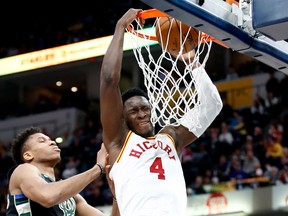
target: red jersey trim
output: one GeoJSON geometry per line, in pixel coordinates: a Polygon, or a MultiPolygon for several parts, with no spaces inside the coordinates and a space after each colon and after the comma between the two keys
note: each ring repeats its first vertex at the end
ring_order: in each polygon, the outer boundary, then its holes
{"type": "Polygon", "coordinates": [[[124,144],[118,157],[116,161],[117,164],[120,160],[123,154],[127,144],[133,132],[131,131],[129,131],[126,137],[124,144]]]}

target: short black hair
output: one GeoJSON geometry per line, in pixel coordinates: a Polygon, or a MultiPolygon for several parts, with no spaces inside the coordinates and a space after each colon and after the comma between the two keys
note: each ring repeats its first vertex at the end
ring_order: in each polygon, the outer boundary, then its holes
{"type": "Polygon", "coordinates": [[[133,87],[135,88],[131,88],[127,90],[122,93],[122,101],[124,105],[125,101],[134,96],[141,96],[145,97],[149,102],[149,98],[146,92],[143,90],[137,87],[133,87]]]}
{"type": "Polygon", "coordinates": [[[22,132],[18,133],[14,140],[12,144],[11,150],[12,152],[13,158],[16,164],[20,164],[25,163],[25,162],[22,157],[23,149],[25,141],[26,142],[30,135],[32,135],[38,133],[42,133],[42,129],[41,128],[32,126],[23,130],[22,132]]]}

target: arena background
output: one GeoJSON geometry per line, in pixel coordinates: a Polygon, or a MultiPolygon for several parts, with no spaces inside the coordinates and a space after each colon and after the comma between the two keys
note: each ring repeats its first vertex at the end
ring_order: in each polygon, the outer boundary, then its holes
{"type": "MultiPolygon", "coordinates": [[[[59,144],[63,149],[64,159],[59,168],[59,178],[63,178],[63,174],[67,167],[72,166],[79,172],[93,164],[95,154],[101,141],[101,127],[99,121],[98,93],[99,75],[102,58],[117,20],[129,7],[150,8],[139,1],[105,1],[95,7],[95,3],[85,2],[76,5],[70,2],[62,2],[66,7],[58,7],[59,3],[50,2],[40,6],[22,2],[17,5],[9,4],[4,4],[0,19],[2,30],[0,36],[0,103],[1,111],[0,116],[1,182],[1,215],[5,215],[7,185],[6,172],[12,164],[9,148],[11,141],[17,132],[30,124],[39,125],[55,139],[62,138],[59,144]],[[76,137],[81,144],[81,148],[75,144],[76,137]],[[98,15],[101,10],[106,11],[105,15],[98,15]],[[63,81],[61,86],[56,85],[56,81],[63,81]],[[71,91],[71,87],[78,87],[76,92],[71,91]],[[80,150],[77,158],[73,156],[80,150]]],[[[262,188],[261,179],[256,178],[247,183],[230,185],[231,181],[212,183],[213,176],[210,177],[210,184],[203,184],[206,190],[206,194],[196,194],[193,190],[194,180],[198,174],[204,175],[201,169],[196,169],[199,165],[193,157],[188,170],[185,166],[189,204],[186,215],[206,215],[210,214],[229,215],[287,215],[288,191],[286,182],[277,181],[273,182],[269,178],[262,188]]],[[[279,81],[287,80],[284,74],[256,60],[215,44],[212,49],[207,66],[207,71],[217,86],[222,95],[233,110],[238,112],[245,117],[247,134],[253,136],[252,130],[253,122],[245,114],[249,113],[258,95],[267,99],[266,85],[272,72],[279,81]]],[[[103,209],[108,214],[111,202],[111,196],[104,178],[90,185],[84,190],[83,194],[91,204],[103,209]]],[[[143,87],[143,78],[132,53],[128,47],[124,57],[121,86],[123,90],[133,85],[143,87]]],[[[276,118],[285,116],[285,89],[278,94],[282,99],[281,112],[271,115],[264,114],[260,118],[265,118],[267,125],[276,118]]],[[[283,147],[288,147],[285,133],[286,121],[281,121],[284,127],[282,143],[283,147]]],[[[200,151],[196,144],[201,146],[202,139],[190,147],[196,154],[200,151]]],[[[225,117],[223,112],[213,126],[220,128],[219,122],[225,117]]],[[[153,52],[161,52],[156,43],[153,47],[153,52]]],[[[269,126],[260,125],[267,132],[269,126]]],[[[215,152],[210,152],[208,157],[212,158],[215,152]]],[[[72,174],[68,172],[67,177],[72,174]]]]}

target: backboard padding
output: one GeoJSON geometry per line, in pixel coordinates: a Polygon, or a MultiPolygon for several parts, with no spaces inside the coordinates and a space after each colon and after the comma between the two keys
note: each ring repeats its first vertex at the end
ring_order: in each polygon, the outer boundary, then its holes
{"type": "Polygon", "coordinates": [[[276,41],[288,39],[288,15],[287,11],[288,7],[288,0],[253,0],[252,3],[253,26],[256,30],[269,37],[276,41]]]}
{"type": "Polygon", "coordinates": [[[271,40],[268,38],[257,38],[252,36],[237,26],[237,19],[236,15],[230,12],[216,4],[215,7],[213,5],[215,1],[209,0],[211,1],[206,0],[202,6],[198,5],[196,0],[140,0],[143,2],[153,8],[155,8],[168,14],[171,16],[176,18],[187,24],[192,26],[212,36],[221,41],[233,50],[244,54],[254,58],[288,75],[288,46],[287,42],[283,43],[283,41],[280,42],[271,40]],[[211,11],[213,7],[215,10],[211,11]]]}

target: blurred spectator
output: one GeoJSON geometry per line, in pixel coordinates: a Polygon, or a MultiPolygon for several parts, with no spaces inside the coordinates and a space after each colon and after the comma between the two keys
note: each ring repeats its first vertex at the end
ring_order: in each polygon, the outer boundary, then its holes
{"type": "Polygon", "coordinates": [[[282,160],[282,164],[281,168],[283,168],[288,167],[288,148],[287,147],[283,147],[282,150],[282,158],[281,162],[282,160]]]}
{"type": "Polygon", "coordinates": [[[233,157],[237,158],[237,161],[240,162],[241,165],[243,165],[243,163],[245,156],[245,152],[241,150],[243,149],[239,148],[241,147],[237,147],[234,151],[232,155],[233,157]]]}
{"type": "Polygon", "coordinates": [[[263,169],[265,168],[266,158],[266,141],[264,136],[263,129],[259,126],[255,126],[253,130],[253,136],[252,134],[253,139],[254,153],[260,161],[261,165],[262,170],[263,169]]]}
{"type": "Polygon", "coordinates": [[[283,137],[282,142],[283,146],[288,147],[288,132],[287,134],[288,128],[288,110],[286,107],[281,114],[281,121],[283,128],[283,135],[282,139],[283,137]]]}
{"type": "Polygon", "coordinates": [[[288,76],[286,75],[285,77],[281,79],[279,89],[279,94],[281,102],[282,107],[285,109],[287,109],[288,107],[288,93],[287,95],[288,89],[288,76]]]}
{"type": "Polygon", "coordinates": [[[8,184],[7,175],[8,171],[11,167],[15,166],[15,164],[10,153],[7,148],[7,146],[4,146],[1,142],[0,145],[0,216],[5,216],[6,214],[6,207],[7,203],[6,198],[8,188],[8,184]]]}
{"type": "Polygon", "coordinates": [[[253,138],[251,135],[247,135],[245,141],[244,145],[241,146],[241,151],[242,151],[246,154],[247,151],[250,150],[254,151],[254,147],[253,138]]]}
{"type": "Polygon", "coordinates": [[[6,182],[6,178],[6,175],[4,179],[3,180],[3,176],[1,176],[1,174],[6,174],[10,168],[14,166],[15,164],[13,160],[12,156],[6,147],[1,143],[0,144],[0,165],[1,163],[0,169],[0,185],[6,182]]]}
{"type": "Polygon", "coordinates": [[[264,176],[268,177],[269,181],[269,184],[270,186],[277,185],[281,184],[281,181],[279,179],[279,169],[275,166],[272,165],[272,166],[268,164],[267,166],[266,164],[266,171],[264,172],[264,176]]]}
{"type": "Polygon", "coordinates": [[[98,131],[98,127],[93,119],[89,118],[89,116],[88,116],[85,124],[83,129],[83,133],[88,137],[88,139],[96,136],[96,135],[98,131]]]}
{"type": "Polygon", "coordinates": [[[65,168],[62,172],[62,178],[65,179],[66,179],[75,175],[78,173],[77,167],[77,163],[74,158],[75,157],[69,157],[69,158],[66,164],[65,163],[65,168]]]}
{"type": "Polygon", "coordinates": [[[250,106],[250,111],[251,115],[248,117],[251,117],[250,122],[251,122],[255,125],[261,125],[266,123],[267,119],[267,115],[265,105],[265,101],[263,97],[259,94],[256,94],[256,96],[251,107],[250,106]]]}
{"type": "Polygon", "coordinates": [[[272,95],[278,98],[279,97],[280,89],[280,82],[277,77],[276,79],[275,73],[274,71],[270,71],[269,73],[268,71],[269,76],[265,86],[267,94],[272,93],[272,95]]]}
{"type": "Polygon", "coordinates": [[[221,182],[229,181],[229,165],[228,160],[226,155],[222,154],[219,158],[219,162],[218,160],[215,166],[215,170],[216,168],[218,175],[220,183],[221,182]]]}
{"type": "Polygon", "coordinates": [[[281,144],[279,142],[275,137],[270,136],[267,138],[266,147],[266,164],[277,167],[277,168],[281,168],[282,158],[283,152],[283,148],[281,144]]]}
{"type": "Polygon", "coordinates": [[[67,156],[79,155],[77,156],[82,159],[84,150],[85,145],[86,137],[83,130],[81,126],[74,129],[73,134],[71,137],[70,141],[70,145],[69,151],[67,156]]]}
{"type": "Polygon", "coordinates": [[[283,134],[283,125],[281,123],[279,119],[273,119],[269,125],[268,123],[268,135],[276,139],[278,142],[282,144],[283,134]]]}
{"type": "Polygon", "coordinates": [[[233,164],[233,168],[229,174],[230,180],[237,183],[236,184],[237,189],[241,189],[242,187],[242,179],[243,181],[246,177],[247,179],[247,175],[244,171],[242,167],[241,163],[237,162],[233,164]]]}
{"type": "Polygon", "coordinates": [[[193,164],[193,150],[191,145],[189,145],[184,148],[183,147],[181,158],[182,162],[182,166],[185,178],[186,184],[188,185],[192,184],[193,181],[195,176],[193,175],[199,171],[197,164],[193,164]]]}
{"type": "Polygon", "coordinates": [[[219,128],[214,126],[209,128],[208,129],[206,132],[207,138],[206,136],[207,144],[207,150],[209,154],[210,155],[211,155],[213,163],[217,163],[220,155],[226,152],[226,150],[225,152],[222,145],[221,147],[221,143],[218,138],[219,136],[219,128]]]}
{"type": "Polygon", "coordinates": [[[198,147],[194,150],[192,160],[194,165],[195,163],[199,168],[200,170],[204,170],[204,169],[212,167],[211,166],[211,160],[209,155],[207,151],[206,152],[205,144],[202,142],[201,142],[196,146],[198,147]]]}
{"type": "Polygon", "coordinates": [[[265,99],[265,111],[267,114],[269,118],[277,118],[277,117],[281,112],[281,104],[279,98],[273,92],[269,92],[268,91],[267,96],[265,99]]]}
{"type": "Polygon", "coordinates": [[[189,164],[190,167],[193,159],[193,151],[191,147],[192,146],[187,146],[183,148],[182,153],[182,165],[189,164]]]}
{"type": "Polygon", "coordinates": [[[204,172],[203,177],[202,175],[203,180],[203,184],[206,185],[212,185],[210,184],[216,183],[212,181],[213,177],[213,174],[211,169],[205,169],[204,172]]]}
{"type": "Polygon", "coordinates": [[[244,157],[243,164],[243,170],[247,175],[247,177],[254,177],[256,174],[256,170],[261,167],[260,161],[259,160],[254,154],[254,153],[253,149],[248,149],[246,152],[245,159],[244,157]]]}
{"type": "Polygon", "coordinates": [[[6,205],[7,207],[6,195],[8,191],[7,190],[8,186],[6,185],[1,185],[0,183],[0,216],[5,216],[6,214],[6,205]]]}
{"type": "Polygon", "coordinates": [[[86,188],[84,192],[84,196],[86,200],[90,205],[95,206],[111,205],[112,203],[112,195],[110,191],[109,193],[111,194],[108,197],[106,193],[103,193],[103,191],[107,192],[107,187],[109,186],[105,184],[103,179],[97,179],[89,184],[86,188]]]}
{"type": "Polygon", "coordinates": [[[235,111],[233,113],[233,122],[231,122],[231,128],[233,132],[233,136],[235,140],[235,142],[239,143],[244,142],[247,134],[247,131],[246,124],[243,117],[239,112],[235,111]]]}
{"type": "Polygon", "coordinates": [[[205,194],[206,192],[203,185],[203,177],[198,175],[199,176],[196,176],[194,183],[192,186],[192,194],[194,195],[205,194]]]}
{"type": "Polygon", "coordinates": [[[98,128],[98,130],[96,134],[96,143],[102,143],[102,127],[101,124],[98,128]]]}
{"type": "Polygon", "coordinates": [[[284,168],[280,170],[279,175],[279,180],[284,184],[288,184],[288,166],[285,166],[284,168]]]}
{"type": "Polygon", "coordinates": [[[229,162],[228,160],[227,172],[229,180],[230,180],[230,175],[233,171],[234,173],[234,171],[236,164],[239,164],[237,163],[241,164],[241,160],[236,154],[232,154],[230,157],[229,162]]]}
{"type": "Polygon", "coordinates": [[[231,153],[234,149],[234,138],[231,132],[229,131],[228,126],[226,122],[222,122],[221,125],[221,131],[220,131],[218,139],[221,144],[219,147],[221,146],[221,147],[226,155],[232,154],[231,153]]]}

